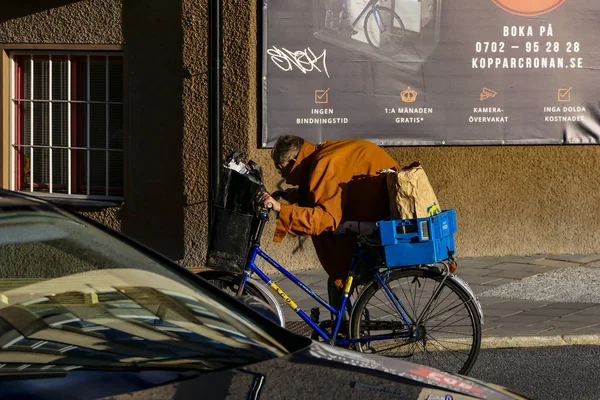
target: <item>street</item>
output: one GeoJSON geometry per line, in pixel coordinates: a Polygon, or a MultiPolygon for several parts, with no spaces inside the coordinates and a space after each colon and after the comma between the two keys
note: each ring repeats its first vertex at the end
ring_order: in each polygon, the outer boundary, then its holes
{"type": "Polygon", "coordinates": [[[480,354],[477,362],[469,375],[473,378],[500,385],[523,392],[539,400],[578,399],[598,399],[600,395],[600,370],[598,361],[600,357],[600,346],[566,346],[558,347],[483,350],[480,354]]]}

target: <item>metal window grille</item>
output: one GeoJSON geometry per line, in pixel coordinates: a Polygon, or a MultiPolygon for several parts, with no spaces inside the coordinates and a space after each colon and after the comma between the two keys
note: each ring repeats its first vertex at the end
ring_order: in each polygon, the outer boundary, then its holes
{"type": "Polygon", "coordinates": [[[124,175],[123,132],[123,59],[120,53],[93,53],[87,54],[58,52],[54,53],[34,53],[14,52],[11,56],[11,95],[12,106],[10,123],[11,127],[11,189],[53,195],[97,199],[122,199],[124,175]]]}

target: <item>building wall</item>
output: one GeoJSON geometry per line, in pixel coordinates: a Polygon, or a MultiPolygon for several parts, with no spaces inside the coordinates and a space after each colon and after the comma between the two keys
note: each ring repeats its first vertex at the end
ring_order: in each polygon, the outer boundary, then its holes
{"type": "Polygon", "coordinates": [[[184,239],[184,211],[186,204],[184,189],[183,147],[187,132],[184,128],[183,85],[186,74],[183,63],[183,50],[184,28],[182,21],[183,10],[180,2],[129,0],[123,2],[123,34],[125,45],[124,57],[126,97],[125,114],[125,204],[122,218],[122,231],[173,259],[179,260],[184,257],[183,243],[184,239]]]}
{"type": "MultiPolygon", "coordinates": [[[[168,2],[156,0],[47,0],[42,7],[28,2],[0,4],[0,46],[35,46],[109,45],[123,47],[125,59],[126,113],[126,182],[124,207],[88,213],[95,218],[126,233],[188,266],[202,265],[207,248],[208,160],[208,1],[186,0],[168,2]]],[[[407,147],[386,149],[402,165],[418,160],[423,163],[443,207],[457,209],[459,230],[457,244],[458,256],[554,253],[600,253],[600,173],[600,146],[531,146],[487,147],[407,147]]],[[[260,131],[260,4],[255,0],[224,0],[223,153],[240,146],[250,157],[264,166],[267,189],[274,190],[280,182],[270,160],[270,150],[257,148],[260,131]]],[[[289,237],[278,246],[271,241],[275,223],[270,221],[263,242],[266,249],[292,270],[316,268],[318,264],[310,240],[289,237]]],[[[6,117],[3,121],[3,185],[6,186],[6,117]]]]}
{"type": "MultiPolygon", "coordinates": [[[[8,101],[9,92],[8,53],[11,49],[20,50],[33,49],[56,50],[75,49],[121,50],[124,42],[122,26],[122,0],[89,0],[85,1],[69,0],[46,0],[42,2],[1,2],[0,7],[0,52],[3,58],[2,68],[2,101],[1,128],[2,134],[2,156],[0,180],[2,187],[9,188],[8,164],[9,138],[9,130],[8,118],[10,105],[8,101]]],[[[117,207],[89,214],[106,225],[116,229],[120,229],[121,219],[117,207]]]]}
{"type": "MultiPolygon", "coordinates": [[[[457,209],[458,230],[457,238],[457,256],[482,256],[577,253],[600,253],[600,173],[600,146],[483,146],[478,147],[406,147],[385,149],[403,166],[415,161],[421,161],[443,207],[457,209]]],[[[226,70],[227,80],[244,89],[226,91],[225,100],[234,110],[228,109],[225,119],[235,117],[235,126],[227,125],[224,134],[226,138],[235,137],[246,138],[248,155],[265,168],[267,189],[274,190],[280,182],[270,159],[270,150],[258,148],[257,140],[260,136],[260,124],[255,111],[258,101],[254,96],[258,92],[256,74],[261,74],[252,48],[258,48],[255,37],[259,30],[258,26],[260,7],[254,2],[225,1],[236,13],[225,15],[226,44],[235,41],[227,55],[229,65],[237,65],[235,69],[226,70]],[[239,51],[239,46],[248,46],[251,51],[239,51]],[[248,97],[239,96],[247,91],[248,97]]],[[[264,247],[286,266],[300,269],[313,268],[318,265],[310,241],[291,237],[286,238],[283,244],[274,244],[271,239],[275,222],[271,222],[263,240],[264,247]]]]}
{"type": "Polygon", "coordinates": [[[7,53],[12,49],[73,50],[122,50],[124,55],[125,83],[125,201],[124,206],[84,212],[89,216],[125,233],[174,259],[199,265],[206,251],[206,186],[201,177],[206,174],[206,126],[198,121],[206,119],[206,61],[206,3],[189,1],[184,5],[193,9],[183,11],[184,3],[153,0],[47,0],[43,2],[6,2],[0,5],[0,46],[3,50],[2,75],[2,132],[2,187],[8,187],[8,91],[7,53]]]}
{"type": "Polygon", "coordinates": [[[41,2],[32,1],[20,2],[3,2],[0,6],[0,43],[5,44],[123,44],[122,23],[122,0],[46,0],[41,2]]]}

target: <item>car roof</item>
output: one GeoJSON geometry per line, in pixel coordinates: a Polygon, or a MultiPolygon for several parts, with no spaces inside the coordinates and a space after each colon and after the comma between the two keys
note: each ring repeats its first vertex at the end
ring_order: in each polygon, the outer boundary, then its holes
{"type": "Polygon", "coordinates": [[[0,208],[26,207],[41,207],[39,206],[47,207],[51,207],[50,203],[41,199],[21,193],[14,191],[4,189],[0,189],[0,208]]]}

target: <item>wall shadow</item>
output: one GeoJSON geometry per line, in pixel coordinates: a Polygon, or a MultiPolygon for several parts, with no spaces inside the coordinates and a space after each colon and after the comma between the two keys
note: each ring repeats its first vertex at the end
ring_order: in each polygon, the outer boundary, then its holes
{"type": "Polygon", "coordinates": [[[46,11],[82,1],[83,0],[46,0],[42,1],[33,1],[11,2],[7,2],[1,6],[0,20],[0,24],[10,20],[16,19],[46,11]]]}
{"type": "Polygon", "coordinates": [[[184,182],[182,154],[183,148],[184,116],[182,102],[184,73],[182,52],[183,44],[182,11],[181,2],[149,2],[145,0],[128,0],[123,3],[123,29],[125,41],[125,113],[126,117],[125,150],[126,154],[125,199],[122,223],[123,232],[174,260],[181,260],[184,255],[184,182]]]}

